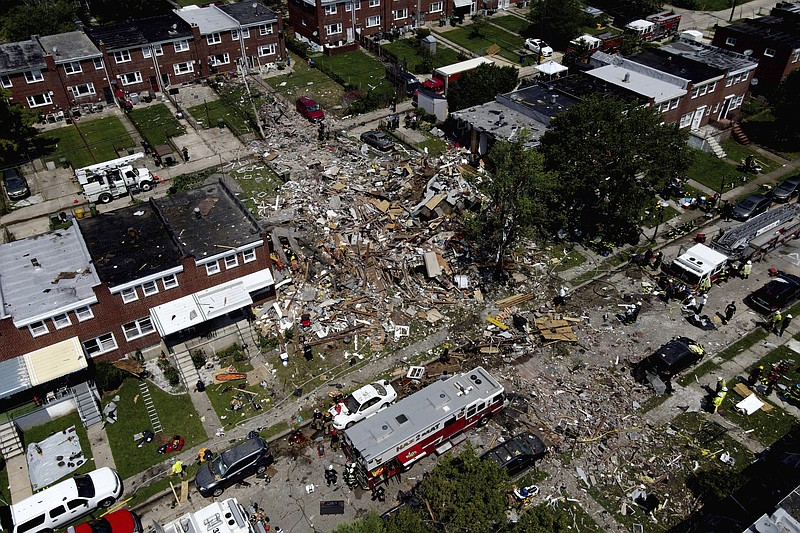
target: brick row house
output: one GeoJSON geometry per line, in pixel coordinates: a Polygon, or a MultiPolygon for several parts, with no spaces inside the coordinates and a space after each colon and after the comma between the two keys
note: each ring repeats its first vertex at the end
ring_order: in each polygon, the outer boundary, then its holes
{"type": "Polygon", "coordinates": [[[263,232],[251,214],[222,182],[80,220],[63,230],[0,245],[0,335],[4,339],[0,351],[0,398],[29,394],[32,387],[50,385],[86,368],[89,360],[118,360],[139,350],[169,351],[176,345],[251,317],[250,306],[273,299],[275,295],[269,248],[263,232]]]}
{"type": "Polygon", "coordinates": [[[88,26],[79,31],[43,37],[33,36],[31,40],[0,45],[0,84],[11,93],[11,100],[44,114],[86,105],[111,104],[116,98],[125,99],[132,93],[146,94],[160,92],[164,87],[185,83],[220,72],[235,71],[240,61],[249,69],[257,69],[286,57],[283,35],[282,18],[259,1],[249,1],[219,6],[184,8],[165,15],[104,26],[88,26]]]}
{"type": "Polygon", "coordinates": [[[719,26],[716,30],[712,41],[713,45],[724,49],[746,54],[758,62],[758,68],[753,78],[752,91],[756,94],[768,94],[793,71],[800,69],[800,3],[790,3],[780,2],[771,11],[769,16],[758,17],[727,26],[719,26]]]}

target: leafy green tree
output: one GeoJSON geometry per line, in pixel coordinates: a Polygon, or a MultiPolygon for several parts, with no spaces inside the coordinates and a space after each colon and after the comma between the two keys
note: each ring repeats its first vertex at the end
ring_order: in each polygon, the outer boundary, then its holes
{"type": "Polygon", "coordinates": [[[662,2],[659,0],[624,0],[620,9],[635,19],[644,19],[646,16],[657,13],[662,11],[662,2]]]}
{"type": "Polygon", "coordinates": [[[535,27],[538,35],[560,48],[565,48],[571,39],[575,38],[579,33],[581,23],[585,20],[581,3],[577,0],[540,0],[532,5],[528,16],[535,27]]]}
{"type": "Polygon", "coordinates": [[[477,15],[473,15],[470,27],[473,36],[482,37],[484,31],[488,25],[488,21],[484,15],[480,14],[475,14],[477,15]]]}
{"type": "Polygon", "coordinates": [[[553,120],[550,128],[541,139],[541,149],[544,155],[547,169],[557,172],[560,178],[558,212],[566,213],[569,227],[583,231],[588,236],[600,236],[609,241],[617,243],[638,241],[640,212],[645,205],[652,203],[654,193],[668,178],[685,173],[691,163],[691,153],[686,141],[688,133],[678,128],[677,124],[662,124],[662,115],[651,107],[645,107],[636,102],[627,103],[616,97],[593,97],[573,106],[553,120]]]}
{"type": "Polygon", "coordinates": [[[11,8],[3,17],[2,28],[3,38],[7,41],[20,41],[30,39],[32,35],[48,35],[72,31],[76,29],[74,21],[78,18],[79,6],[78,2],[74,0],[24,0],[26,1],[11,8]]]}
{"type": "Polygon", "coordinates": [[[512,91],[516,88],[518,81],[518,70],[512,66],[501,67],[490,64],[482,64],[475,69],[464,73],[456,80],[449,85],[447,98],[450,111],[455,111],[482,104],[493,100],[495,95],[512,91]]]}
{"type": "Polygon", "coordinates": [[[24,154],[29,148],[32,139],[35,135],[36,131],[33,126],[37,119],[37,114],[17,103],[9,103],[10,91],[0,88],[0,122],[3,126],[0,130],[0,163],[5,165],[19,162],[24,154]]]}
{"type": "Polygon", "coordinates": [[[572,530],[572,522],[571,517],[568,512],[560,507],[556,510],[545,504],[529,508],[521,515],[519,521],[508,529],[513,533],[544,532],[553,533],[565,533],[572,530]]]}
{"type": "Polygon", "coordinates": [[[796,150],[800,145],[800,71],[795,70],[785,79],[781,83],[771,96],[769,100],[772,113],[776,118],[776,134],[786,149],[796,150]]]}
{"type": "Polygon", "coordinates": [[[423,516],[414,510],[404,507],[396,513],[384,520],[375,511],[371,511],[363,517],[350,524],[341,524],[333,531],[335,533],[433,533],[434,530],[425,522],[423,516]]]}

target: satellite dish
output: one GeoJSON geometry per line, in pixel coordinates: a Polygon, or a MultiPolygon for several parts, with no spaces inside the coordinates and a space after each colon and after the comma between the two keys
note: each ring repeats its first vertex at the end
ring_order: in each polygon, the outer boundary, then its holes
{"type": "Polygon", "coordinates": [[[758,85],[759,81],[757,78],[753,78],[751,82],[751,85],[755,85],[754,86],[758,85]]]}
{"type": "Polygon", "coordinates": [[[753,52],[753,50],[752,49],[748,49],[743,52],[743,55],[748,56],[752,56],[753,52]]]}

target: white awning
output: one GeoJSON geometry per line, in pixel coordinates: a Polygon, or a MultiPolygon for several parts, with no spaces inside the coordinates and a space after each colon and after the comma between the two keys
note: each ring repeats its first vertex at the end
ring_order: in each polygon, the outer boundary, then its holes
{"type": "Polygon", "coordinates": [[[535,66],[537,70],[545,74],[552,75],[568,70],[568,68],[551,60],[539,65],[535,66]]]}
{"type": "Polygon", "coordinates": [[[239,282],[234,285],[226,287],[216,287],[199,292],[195,296],[198,305],[206,319],[212,319],[253,303],[252,299],[242,283],[239,282]]]}
{"type": "Polygon", "coordinates": [[[12,359],[0,362],[0,398],[6,398],[16,393],[27,389],[31,386],[25,363],[22,357],[16,357],[12,359]]]}
{"type": "Polygon", "coordinates": [[[456,8],[460,8],[464,7],[471,6],[473,2],[472,0],[454,0],[454,4],[456,8]]]}
{"type": "Polygon", "coordinates": [[[43,384],[78,371],[87,367],[87,361],[81,343],[77,337],[71,338],[27,354],[23,356],[31,385],[43,384]]]}

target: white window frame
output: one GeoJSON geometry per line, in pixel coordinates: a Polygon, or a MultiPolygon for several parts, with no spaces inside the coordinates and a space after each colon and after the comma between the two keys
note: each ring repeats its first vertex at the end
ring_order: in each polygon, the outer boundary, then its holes
{"type": "Polygon", "coordinates": [[[688,127],[691,125],[693,119],[694,113],[695,112],[690,112],[681,116],[679,124],[679,128],[683,128],[688,127]]]}
{"type": "Polygon", "coordinates": [[[273,42],[273,44],[259,46],[258,51],[259,57],[263,57],[276,54],[276,46],[273,42]]]}
{"type": "Polygon", "coordinates": [[[153,326],[151,318],[147,316],[122,325],[121,327],[126,340],[128,341],[148,335],[155,332],[155,327],[153,326]]]}
{"type": "Polygon", "coordinates": [[[113,52],[113,56],[117,64],[125,63],[132,61],[130,51],[128,50],[121,50],[113,52]]]}
{"type": "Polygon", "coordinates": [[[188,40],[184,40],[176,42],[175,42],[173,46],[176,53],[184,52],[189,51],[190,48],[188,40]]]}
{"type": "Polygon", "coordinates": [[[745,96],[744,94],[740,94],[739,96],[735,98],[731,104],[730,109],[735,109],[741,106],[743,102],[745,96]]]}
{"type": "Polygon", "coordinates": [[[434,13],[438,13],[443,11],[443,2],[439,1],[441,2],[432,2],[429,7],[429,12],[434,13]]]}
{"type": "Polygon", "coordinates": [[[256,256],[256,252],[255,248],[251,248],[242,252],[243,258],[243,263],[247,263],[251,262],[256,261],[257,257],[256,256]]]}
{"type": "Polygon", "coordinates": [[[337,14],[338,10],[338,8],[337,4],[329,4],[324,6],[324,11],[325,15],[333,15],[337,14]]]}
{"type": "Polygon", "coordinates": [[[74,98],[78,98],[95,95],[96,91],[92,82],[88,82],[72,86],[70,86],[69,89],[71,93],[74,98]],[[80,90],[81,88],[86,88],[85,92],[80,90]]]}
{"type": "Polygon", "coordinates": [[[726,87],[729,87],[733,85],[734,81],[734,80],[733,76],[728,76],[726,79],[726,87]]]}
{"type": "Polygon", "coordinates": [[[164,55],[163,47],[162,44],[154,44],[153,47],[156,56],[159,57],[164,55]]]}
{"type": "Polygon", "coordinates": [[[179,286],[176,274],[172,274],[162,278],[162,283],[164,290],[168,290],[179,286]]]}
{"type": "Polygon", "coordinates": [[[326,26],[326,34],[328,35],[332,35],[341,34],[342,32],[342,23],[335,23],[326,26]]]}
{"type": "Polygon", "coordinates": [[[380,19],[380,15],[374,15],[366,18],[365,25],[365,27],[369,28],[376,27],[380,26],[381,22],[380,19]]]}
{"type": "Polygon", "coordinates": [[[402,20],[408,18],[408,8],[399,8],[401,9],[394,10],[393,13],[394,20],[402,20]],[[403,14],[400,17],[399,14],[403,14]]]}
{"type": "Polygon", "coordinates": [[[149,46],[146,46],[142,48],[142,52],[143,58],[147,59],[152,57],[152,51],[149,46]]]}
{"type": "Polygon", "coordinates": [[[34,69],[30,71],[26,71],[24,74],[26,81],[29,84],[38,83],[44,81],[44,77],[40,69],[34,69]]]}
{"type": "Polygon", "coordinates": [[[49,105],[53,103],[52,97],[49,92],[36,95],[30,95],[26,97],[27,102],[30,108],[34,108],[49,105]],[[42,98],[42,102],[38,103],[36,100],[37,96],[42,98]]]}
{"type": "Polygon", "coordinates": [[[90,306],[84,306],[74,310],[78,322],[82,322],[94,318],[93,312],[90,306]]]}
{"type": "Polygon", "coordinates": [[[195,62],[191,61],[184,62],[178,63],[173,64],[173,68],[175,75],[181,75],[194,72],[194,63],[195,62]]]}
{"type": "Polygon", "coordinates": [[[141,286],[144,297],[150,296],[159,293],[157,282],[154,280],[143,283],[141,286]]]}
{"type": "Polygon", "coordinates": [[[694,99],[698,97],[700,92],[700,86],[695,86],[692,91],[691,98],[694,99]]]}
{"type": "Polygon", "coordinates": [[[207,44],[209,45],[220,44],[222,41],[221,35],[219,32],[216,32],[206,35],[207,44]]]}
{"type": "Polygon", "coordinates": [[[376,7],[380,7],[380,0],[369,0],[368,5],[368,7],[372,8],[376,7]]]}
{"type": "Polygon", "coordinates": [[[220,272],[220,268],[219,261],[217,260],[205,264],[207,276],[211,276],[220,272]]]}
{"type": "Polygon", "coordinates": [[[345,5],[345,12],[351,12],[353,8],[352,2],[346,2],[345,5]]]}
{"type": "Polygon", "coordinates": [[[136,287],[130,287],[120,291],[120,295],[122,299],[123,303],[128,303],[136,301],[139,299],[138,292],[136,287]]]}
{"type": "Polygon", "coordinates": [[[708,88],[707,92],[710,93],[714,92],[714,91],[716,87],[716,81],[715,81],[708,84],[708,88]]]}
{"type": "Polygon", "coordinates": [[[123,86],[127,86],[136,84],[142,82],[142,74],[138,71],[134,71],[136,72],[132,72],[120,74],[120,79],[123,86]],[[133,82],[128,78],[133,75],[133,82]]]}
{"type": "Polygon", "coordinates": [[[233,29],[232,31],[231,29],[231,37],[232,41],[239,41],[240,39],[239,31],[237,29],[233,29]]]}
{"type": "Polygon", "coordinates": [[[49,333],[49,329],[44,321],[38,321],[28,325],[29,330],[34,338],[44,335],[49,333]]]}
{"type": "Polygon", "coordinates": [[[250,38],[250,28],[243,28],[242,27],[241,32],[242,39],[246,39],[250,38]]]}
{"type": "Polygon", "coordinates": [[[238,259],[238,254],[231,254],[233,255],[226,256],[224,257],[224,261],[226,270],[238,267],[239,264],[238,259]]]}
{"type": "Polygon", "coordinates": [[[678,106],[680,101],[680,97],[676,97],[678,98],[673,99],[671,105],[671,109],[676,109],[678,106]]]}
{"type": "Polygon", "coordinates": [[[262,36],[268,35],[273,33],[274,31],[273,24],[264,24],[259,26],[259,34],[262,36]]]}
{"type": "Polygon", "coordinates": [[[12,88],[13,84],[10,77],[6,75],[1,75],[0,78],[0,84],[1,84],[3,88],[12,88]]]}
{"type": "Polygon", "coordinates": [[[89,356],[92,357],[113,351],[119,348],[115,338],[113,332],[109,332],[99,336],[82,342],[84,349],[89,356]]]}
{"type": "Polygon", "coordinates": [[[230,64],[230,54],[226,52],[221,54],[217,54],[209,56],[209,64],[213,66],[218,66],[230,64]],[[223,61],[217,61],[218,56],[223,56],[223,61]]]}
{"type": "Polygon", "coordinates": [[[794,49],[792,56],[791,63],[795,63],[799,61],[797,60],[800,60],[800,49],[796,49],[795,51],[794,49]]]}
{"type": "Polygon", "coordinates": [[[96,70],[102,70],[104,67],[102,58],[93,58],[93,63],[96,70]]]}
{"type": "Polygon", "coordinates": [[[83,72],[82,67],[80,61],[73,61],[64,64],[64,70],[67,75],[75,74],[83,72]]]}
{"type": "Polygon", "coordinates": [[[361,0],[354,0],[354,4],[355,8],[356,11],[361,10],[361,0]]]}
{"type": "Polygon", "coordinates": [[[725,43],[726,45],[731,46],[735,46],[737,39],[734,37],[727,37],[725,43]]]}
{"type": "Polygon", "coordinates": [[[776,53],[776,50],[771,48],[766,48],[764,51],[764,56],[767,57],[771,57],[769,58],[775,57],[776,53]]]}
{"type": "Polygon", "coordinates": [[[56,315],[51,318],[52,321],[56,330],[63,329],[72,325],[71,319],[67,313],[61,313],[63,314],[56,315]]]}

